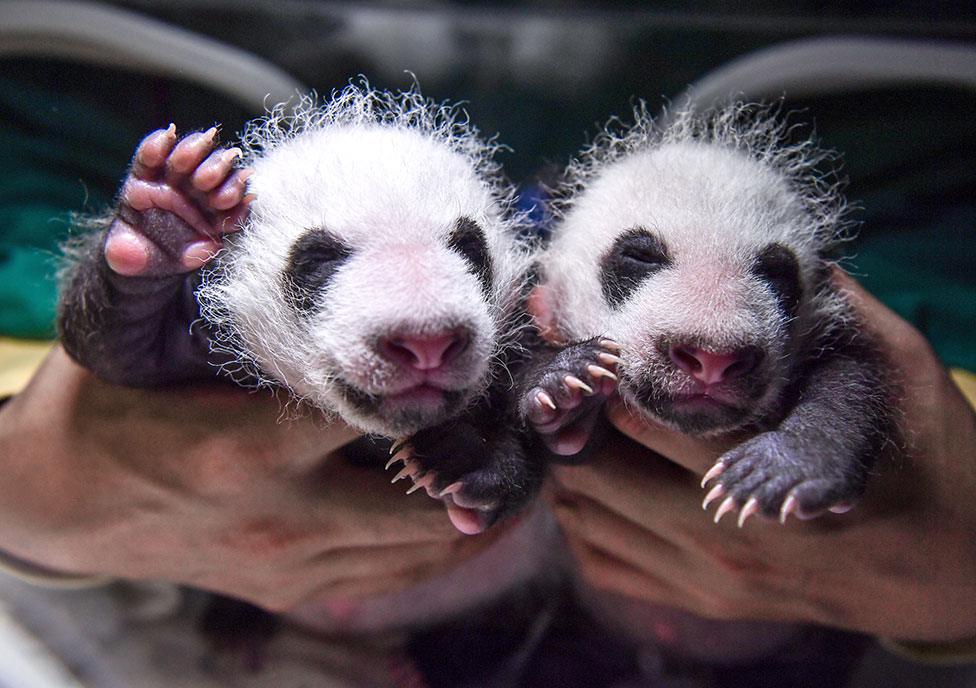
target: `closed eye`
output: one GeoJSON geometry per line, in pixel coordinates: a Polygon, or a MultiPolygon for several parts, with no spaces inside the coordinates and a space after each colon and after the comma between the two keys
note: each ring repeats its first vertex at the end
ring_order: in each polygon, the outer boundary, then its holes
{"type": "Polygon", "coordinates": [[[286,302],[301,313],[306,314],[316,310],[320,303],[322,294],[334,277],[339,268],[352,254],[352,249],[324,228],[315,228],[307,231],[292,245],[282,277],[286,302]]]}
{"type": "Polygon", "coordinates": [[[643,227],[638,226],[625,232],[618,237],[601,261],[601,284],[604,297],[612,307],[618,307],[647,277],[672,264],[672,259],[665,243],[660,237],[643,227]]]}
{"type": "Polygon", "coordinates": [[[751,267],[751,271],[770,286],[781,307],[788,316],[792,317],[796,315],[802,295],[802,288],[799,263],[794,253],[784,246],[777,243],[771,243],[758,253],[751,267]]]}
{"type": "Polygon", "coordinates": [[[477,222],[467,217],[461,217],[456,221],[454,229],[448,241],[448,246],[463,257],[469,265],[471,271],[477,275],[482,283],[482,288],[487,298],[491,294],[492,280],[492,262],[484,232],[477,222]]]}

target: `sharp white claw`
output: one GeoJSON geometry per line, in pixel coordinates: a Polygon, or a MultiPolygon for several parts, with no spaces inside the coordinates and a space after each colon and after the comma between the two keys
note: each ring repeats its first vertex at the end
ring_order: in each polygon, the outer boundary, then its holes
{"type": "Polygon", "coordinates": [[[780,524],[785,524],[788,516],[796,511],[798,504],[796,497],[792,493],[785,498],[780,510],[779,518],[780,524]]]}
{"type": "Polygon", "coordinates": [[[713,487],[703,500],[702,509],[706,510],[711,502],[725,494],[725,487],[719,484],[713,487]]]}
{"type": "Polygon", "coordinates": [[[596,357],[602,362],[609,365],[619,365],[623,363],[622,359],[618,356],[608,353],[604,352],[600,352],[596,357]]]}
{"type": "Polygon", "coordinates": [[[618,354],[621,350],[621,345],[615,341],[610,339],[602,339],[598,342],[600,346],[611,351],[618,352],[618,354]]]}
{"type": "Polygon", "coordinates": [[[403,437],[397,439],[392,442],[389,452],[389,455],[393,455],[400,451],[408,442],[408,438],[403,437]]]}
{"type": "Polygon", "coordinates": [[[577,377],[568,374],[564,379],[565,384],[569,387],[578,389],[589,396],[594,394],[593,388],[588,385],[577,377]]]}
{"type": "Polygon", "coordinates": [[[438,497],[443,497],[449,495],[454,494],[460,491],[463,487],[463,481],[456,481],[443,489],[438,495],[438,497]]]}
{"type": "Polygon", "coordinates": [[[704,475],[701,482],[701,488],[704,488],[709,482],[723,473],[725,469],[725,465],[720,462],[712,466],[704,475]]]}
{"type": "Polygon", "coordinates": [[[395,464],[398,461],[403,461],[403,458],[399,456],[392,456],[386,464],[384,470],[389,470],[391,466],[395,464]]]}
{"type": "Polygon", "coordinates": [[[736,507],[734,498],[730,496],[723,501],[717,510],[714,517],[714,523],[718,524],[723,516],[728,513],[734,511],[736,507]]]}
{"type": "Polygon", "coordinates": [[[422,483],[418,481],[411,486],[406,492],[407,495],[411,494],[425,486],[422,483]]]}
{"type": "Polygon", "coordinates": [[[539,391],[536,396],[536,399],[542,404],[548,407],[554,411],[557,411],[558,409],[554,401],[549,394],[544,391],[539,391]]]}
{"type": "Polygon", "coordinates": [[[750,497],[740,512],[737,523],[738,527],[742,528],[747,519],[755,514],[759,511],[759,506],[758,499],[754,497],[750,497]]]}
{"type": "Polygon", "coordinates": [[[611,371],[596,365],[588,365],[587,370],[592,377],[596,378],[605,377],[617,382],[618,376],[611,371]]]}
{"type": "Polygon", "coordinates": [[[854,508],[853,504],[845,502],[830,506],[828,510],[833,513],[838,514],[842,514],[846,513],[854,508]]]}
{"type": "Polygon", "coordinates": [[[412,470],[409,465],[405,465],[391,481],[391,483],[395,483],[404,478],[412,475],[412,470]]]}

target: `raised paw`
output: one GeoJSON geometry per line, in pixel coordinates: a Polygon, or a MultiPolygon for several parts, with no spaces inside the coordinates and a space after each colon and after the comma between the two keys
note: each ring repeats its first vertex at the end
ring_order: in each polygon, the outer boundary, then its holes
{"type": "Polygon", "coordinates": [[[734,448],[722,456],[702,478],[702,488],[712,484],[701,506],[706,510],[714,501],[719,504],[713,517],[717,524],[726,514],[738,512],[739,528],[753,515],[761,515],[784,523],[791,514],[803,520],[813,518],[827,511],[842,513],[848,511],[863,489],[863,477],[855,465],[843,466],[836,456],[830,456],[830,448],[811,446],[787,433],[772,431],[761,434],[734,448]]]}
{"type": "Polygon", "coordinates": [[[588,439],[597,417],[597,411],[616,388],[620,346],[612,340],[598,337],[569,345],[560,350],[539,370],[523,395],[520,405],[522,416],[553,453],[565,456],[571,456],[581,451],[588,439]]]}
{"type": "Polygon", "coordinates": [[[235,231],[246,216],[253,197],[246,194],[246,182],[252,171],[234,168],[241,150],[216,148],[217,128],[192,133],[178,140],[175,125],[156,131],[144,138],[138,147],[118,200],[118,208],[105,240],[104,251],[106,262],[113,271],[124,276],[145,276],[152,277],[185,273],[199,268],[211,259],[221,247],[223,234],[235,231]]]}

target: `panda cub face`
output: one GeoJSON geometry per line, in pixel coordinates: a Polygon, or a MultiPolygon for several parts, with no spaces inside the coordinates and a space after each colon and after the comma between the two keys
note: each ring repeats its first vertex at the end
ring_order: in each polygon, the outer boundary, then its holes
{"type": "Polygon", "coordinates": [[[636,148],[593,171],[563,216],[544,264],[558,327],[570,337],[609,336],[622,346],[621,394],[632,404],[658,420],[683,432],[706,435],[730,432],[775,414],[791,379],[806,330],[810,329],[819,258],[807,208],[784,175],[754,156],[718,142],[676,139],[636,148]]]}
{"type": "MultiPolygon", "coordinates": [[[[492,372],[490,363],[503,343],[505,323],[525,264],[503,211],[504,195],[468,149],[438,130],[367,117],[331,118],[254,154],[249,190],[256,195],[247,227],[232,239],[216,270],[206,280],[200,294],[206,316],[224,333],[223,341],[247,370],[288,389],[298,398],[337,414],[363,430],[388,436],[406,435],[454,416],[486,389],[492,372]]],[[[387,101],[388,110],[402,102],[387,101]]]]}

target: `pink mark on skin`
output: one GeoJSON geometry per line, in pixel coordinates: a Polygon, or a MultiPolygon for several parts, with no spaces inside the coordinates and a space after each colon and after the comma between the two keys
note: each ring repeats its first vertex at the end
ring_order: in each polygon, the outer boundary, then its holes
{"type": "Polygon", "coordinates": [[[350,623],[358,613],[362,607],[361,603],[351,598],[343,597],[333,597],[322,602],[322,606],[326,613],[336,622],[342,624],[350,623]]]}
{"type": "Polygon", "coordinates": [[[658,620],[653,623],[652,630],[658,641],[665,645],[673,645],[677,643],[679,639],[679,635],[675,626],[662,620],[658,620]]]}

